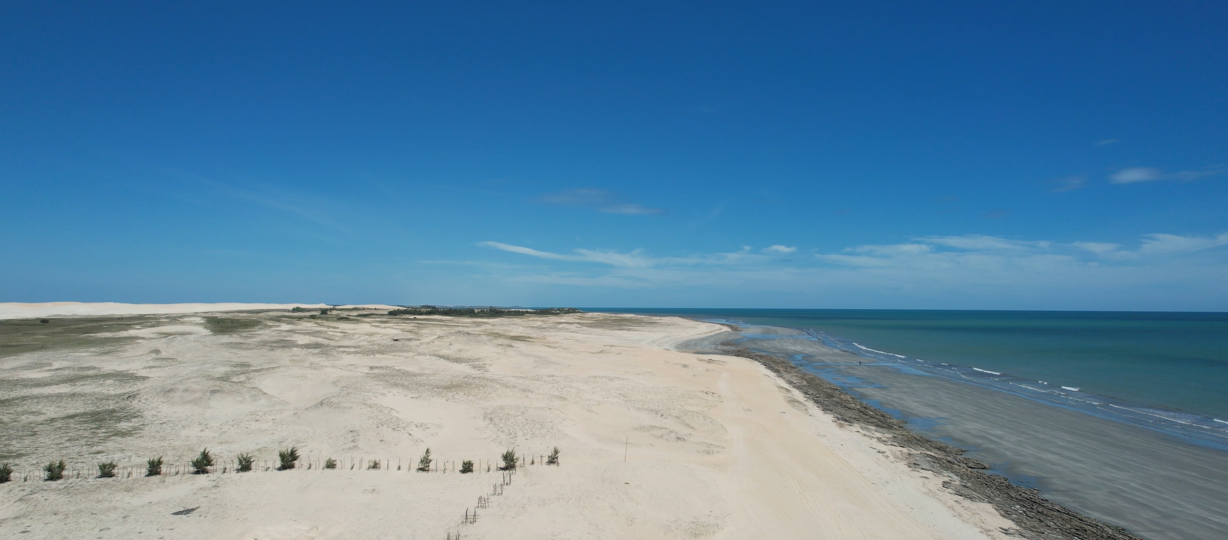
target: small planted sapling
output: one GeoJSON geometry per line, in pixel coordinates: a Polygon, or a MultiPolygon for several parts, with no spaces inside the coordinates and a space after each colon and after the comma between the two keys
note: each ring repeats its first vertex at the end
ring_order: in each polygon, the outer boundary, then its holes
{"type": "Polygon", "coordinates": [[[215,464],[212,457],[206,447],[199,455],[190,462],[193,469],[193,474],[208,474],[210,468],[215,464]]]}
{"type": "Polygon", "coordinates": [[[547,457],[546,465],[559,465],[559,456],[560,450],[556,447],[554,447],[552,452],[547,457]]]}
{"type": "Polygon", "coordinates": [[[97,465],[99,473],[98,478],[113,478],[116,476],[115,472],[117,467],[117,463],[113,462],[98,463],[97,465]]]}
{"type": "Polygon", "coordinates": [[[469,460],[464,460],[460,469],[459,473],[465,474],[472,473],[474,469],[473,465],[473,461],[469,460]]]}
{"type": "Polygon", "coordinates": [[[337,461],[332,458],[327,458],[324,463],[324,469],[337,469],[337,461]]]}
{"type": "Polygon", "coordinates": [[[157,458],[151,458],[147,460],[147,467],[146,476],[148,477],[159,476],[162,474],[163,460],[162,456],[157,458]]]}
{"type": "Polygon", "coordinates": [[[45,481],[57,481],[63,479],[63,474],[66,467],[64,460],[59,460],[61,461],[48,463],[43,469],[45,472],[45,481]]]}
{"type": "Polygon", "coordinates": [[[285,470],[294,469],[295,465],[299,458],[296,447],[289,448],[291,449],[279,451],[279,460],[280,462],[278,470],[285,470]]]}
{"type": "Polygon", "coordinates": [[[503,466],[500,470],[515,470],[517,467],[517,457],[513,449],[509,449],[502,454],[501,458],[503,462],[503,466]]]}
{"type": "Polygon", "coordinates": [[[254,461],[254,456],[246,453],[242,453],[237,456],[237,465],[236,472],[250,472],[252,469],[254,461]]]}
{"type": "Polygon", "coordinates": [[[419,461],[417,470],[420,472],[429,472],[433,459],[429,448],[427,448],[424,453],[421,457],[419,461]]]}

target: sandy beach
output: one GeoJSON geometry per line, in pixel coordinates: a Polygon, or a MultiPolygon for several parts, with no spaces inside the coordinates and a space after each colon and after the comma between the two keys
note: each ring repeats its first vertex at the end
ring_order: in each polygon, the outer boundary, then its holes
{"type": "Polygon", "coordinates": [[[1005,538],[1012,525],[991,507],[953,494],[935,473],[909,466],[907,454],[857,427],[833,420],[762,365],[741,357],[680,351],[678,345],[720,335],[724,327],[681,319],[601,314],[492,318],[392,317],[379,310],[291,313],[284,306],[264,311],[91,316],[78,304],[70,316],[2,321],[0,357],[0,461],[14,464],[14,481],[0,486],[0,536],[7,538],[443,538],[458,532],[465,538],[1005,538]],[[218,463],[209,475],[173,474],[206,446],[218,463]],[[509,448],[531,461],[509,477],[487,466],[509,448]],[[278,450],[294,446],[303,456],[295,471],[272,471],[278,450]],[[69,464],[68,480],[43,482],[41,465],[60,458],[69,464]],[[427,447],[437,459],[438,472],[409,472],[427,447]],[[144,479],[145,460],[163,455],[168,475],[144,479]],[[234,458],[245,451],[258,457],[255,472],[234,473],[234,458]],[[122,478],[97,479],[96,462],[116,461],[122,478]],[[543,466],[539,460],[558,446],[560,466],[543,466]],[[474,460],[477,473],[457,474],[461,460],[474,460]],[[336,471],[319,468],[326,458],[339,460],[336,471]],[[476,508],[480,518],[464,522],[476,508]]]}

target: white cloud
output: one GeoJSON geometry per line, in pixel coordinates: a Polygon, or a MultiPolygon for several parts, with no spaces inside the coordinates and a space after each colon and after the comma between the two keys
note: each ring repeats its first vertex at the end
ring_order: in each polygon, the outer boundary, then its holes
{"type": "Polygon", "coordinates": [[[613,204],[605,206],[597,206],[598,212],[631,215],[638,215],[657,214],[662,213],[662,209],[650,208],[637,204],[613,204]]]}
{"type": "Polygon", "coordinates": [[[514,253],[522,254],[540,258],[555,260],[570,260],[577,261],[583,259],[579,257],[563,255],[541,251],[526,247],[512,245],[490,241],[478,243],[480,245],[514,253]]]}
{"type": "Polygon", "coordinates": [[[1221,175],[1228,172],[1228,168],[1220,166],[1196,171],[1179,171],[1171,173],[1167,173],[1160,169],[1148,167],[1141,167],[1125,168],[1109,176],[1110,182],[1116,184],[1126,184],[1167,180],[1190,181],[1202,178],[1221,175]]]}
{"type": "Polygon", "coordinates": [[[1124,184],[1154,181],[1164,179],[1165,175],[1163,171],[1159,169],[1146,167],[1125,168],[1110,176],[1111,183],[1120,184],[1124,184]]]}
{"type": "Polygon", "coordinates": [[[1119,244],[1094,242],[1075,242],[1070,245],[1097,254],[1104,254],[1111,253],[1117,250],[1120,246],[1119,244]]]}
{"type": "Polygon", "coordinates": [[[1228,249],[1227,232],[1210,236],[1188,236],[1158,233],[1141,236],[1133,246],[1091,241],[1063,242],[1013,239],[981,235],[923,237],[893,244],[868,244],[786,261],[771,254],[748,250],[670,257],[653,257],[641,250],[626,252],[578,249],[566,255],[495,242],[482,242],[483,246],[557,263],[544,267],[490,269],[493,278],[528,284],[622,289],[640,297],[639,305],[661,305],[689,298],[689,302],[720,302],[740,294],[761,306],[772,294],[797,307],[811,306],[968,308],[987,309],[1228,309],[1228,249]]]}
{"type": "Polygon", "coordinates": [[[982,235],[966,235],[962,236],[948,236],[924,237],[918,240],[929,243],[949,247],[970,250],[1014,250],[1036,248],[1047,248],[1051,242],[1037,241],[1021,241],[982,235]]]}
{"type": "Polygon", "coordinates": [[[796,247],[793,247],[781,245],[773,245],[763,249],[763,251],[767,253],[786,254],[791,253],[796,251],[796,247]]]}
{"type": "Polygon", "coordinates": [[[1221,246],[1228,245],[1228,232],[1211,237],[1182,236],[1169,234],[1149,234],[1144,236],[1141,246],[1137,253],[1141,255],[1157,255],[1200,251],[1221,246]]]}
{"type": "Polygon", "coordinates": [[[587,207],[603,213],[630,215],[647,215],[664,213],[661,209],[647,207],[639,204],[622,202],[611,192],[599,189],[573,189],[562,192],[542,195],[537,200],[542,203],[558,205],[587,207]]]}

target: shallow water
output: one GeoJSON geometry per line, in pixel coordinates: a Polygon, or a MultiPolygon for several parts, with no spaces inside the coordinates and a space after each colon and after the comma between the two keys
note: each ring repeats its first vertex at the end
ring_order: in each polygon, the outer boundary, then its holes
{"type": "MultiPolygon", "coordinates": [[[[987,462],[1015,482],[1041,489],[1046,497],[1081,512],[1127,528],[1143,537],[1161,539],[1226,538],[1228,532],[1228,433],[1211,415],[1224,396],[1198,396],[1223,373],[1226,347],[1218,348],[1219,330],[1228,317],[1217,315],[1144,317],[1097,314],[1088,317],[993,314],[981,325],[967,322],[985,312],[947,312],[928,320],[915,314],[887,313],[895,322],[885,322],[873,313],[824,312],[817,320],[837,320],[818,328],[805,325],[815,321],[814,313],[694,310],[672,314],[777,326],[746,328],[741,345],[790,358],[798,365],[840,385],[874,405],[909,421],[915,430],[971,450],[972,456],[987,462]],[[1151,390],[1148,397],[1131,393],[1129,380],[1164,367],[1173,372],[1153,385],[1172,394],[1193,393],[1192,399],[1151,390]],[[1094,374],[1105,369],[1129,372],[1116,382],[1093,382],[1094,374]],[[1141,349],[1115,367],[1106,367],[1107,359],[1136,346],[1141,349]],[[1074,344],[1078,354],[1053,353],[1061,362],[1043,354],[1058,349],[1061,343],[1074,344]],[[916,333],[922,336],[914,349],[891,348],[916,333]],[[939,340],[970,339],[976,346],[936,345],[939,340]],[[1170,360],[1163,355],[1164,344],[1184,340],[1170,360]],[[872,329],[854,338],[834,332],[865,327],[872,329]],[[894,327],[904,327],[902,338],[882,339],[894,327]],[[1030,335],[1042,345],[1022,345],[1017,335],[1030,335]],[[1194,403],[1201,411],[1179,410],[1173,403],[1194,403]],[[943,348],[970,356],[937,356],[943,348]],[[1035,357],[1044,357],[1025,370],[1016,367],[1035,357]],[[923,361],[912,355],[917,349],[931,351],[923,361]],[[1005,335],[1005,344],[995,348],[994,339],[1005,335]],[[1199,376],[1204,380],[1187,385],[1182,382],[1199,376]]],[[[659,315],[660,310],[636,310],[659,315]]]]}

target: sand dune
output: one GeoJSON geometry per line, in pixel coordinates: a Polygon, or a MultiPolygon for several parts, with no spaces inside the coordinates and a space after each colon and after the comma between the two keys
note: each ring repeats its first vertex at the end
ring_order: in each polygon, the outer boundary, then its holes
{"type": "Polygon", "coordinates": [[[1012,526],[987,506],[952,496],[931,473],[912,470],[888,447],[853,429],[839,426],[752,360],[678,352],[675,344],[721,332],[722,327],[678,319],[596,314],[491,319],[397,318],[363,311],[320,317],[285,312],[224,314],[244,324],[211,327],[195,315],[156,315],[106,320],[9,321],[3,339],[22,346],[0,356],[3,390],[0,459],[17,465],[16,482],[0,485],[0,538],[442,538],[459,531],[466,538],[821,538],[948,539],[1002,537],[999,528],[1012,526]],[[90,477],[95,463],[114,459],[131,478],[40,482],[37,466],[61,457],[90,477]],[[181,467],[206,445],[227,473],[139,478],[146,457],[165,456],[169,468],[181,467]],[[487,466],[509,447],[532,459],[470,524],[461,521],[505,476],[487,466]],[[301,469],[234,474],[233,459],[241,451],[258,455],[260,470],[272,465],[278,449],[293,445],[304,455],[301,469]],[[408,472],[428,446],[446,472],[408,472]],[[556,445],[562,451],[560,467],[544,467],[537,462],[556,445]],[[466,458],[478,462],[479,473],[461,475],[453,468],[466,458]],[[342,462],[338,471],[318,468],[328,456],[342,462]],[[74,335],[69,347],[50,343],[74,335]]]}
{"type": "MultiPolygon", "coordinates": [[[[0,319],[14,319],[59,316],[137,315],[158,314],[178,314],[235,311],[246,310],[272,310],[289,309],[294,307],[315,308],[330,307],[325,304],[276,304],[244,303],[196,303],[160,304],[94,303],[70,302],[26,303],[0,302],[0,319]]],[[[368,306],[391,310],[392,306],[377,305],[368,306]]]]}

